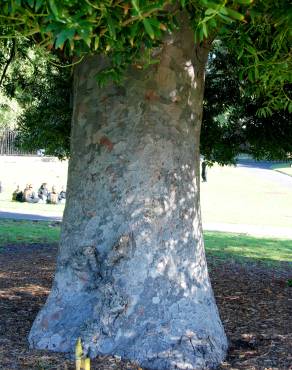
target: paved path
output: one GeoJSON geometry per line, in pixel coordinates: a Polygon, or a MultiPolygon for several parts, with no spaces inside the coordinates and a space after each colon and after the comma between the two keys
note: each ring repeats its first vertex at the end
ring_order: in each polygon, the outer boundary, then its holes
{"type": "MultiPolygon", "coordinates": [[[[278,227],[262,226],[243,224],[233,224],[211,223],[203,223],[203,229],[207,231],[211,231],[228,232],[242,234],[259,237],[264,237],[290,239],[292,240],[292,227],[290,228],[278,227]]],[[[292,248],[292,242],[291,245],[292,248]]]]}
{"type": "Polygon", "coordinates": [[[275,183],[284,187],[291,189],[292,187],[292,176],[270,169],[271,165],[271,162],[263,161],[256,161],[249,159],[247,160],[239,160],[237,165],[241,170],[246,171],[250,173],[255,176],[259,176],[267,180],[275,183]]]}
{"type": "Polygon", "coordinates": [[[38,221],[62,221],[62,215],[50,215],[45,212],[39,211],[40,212],[30,213],[25,213],[20,211],[16,212],[14,212],[6,210],[0,210],[0,218],[5,219],[23,220],[38,221]]]}

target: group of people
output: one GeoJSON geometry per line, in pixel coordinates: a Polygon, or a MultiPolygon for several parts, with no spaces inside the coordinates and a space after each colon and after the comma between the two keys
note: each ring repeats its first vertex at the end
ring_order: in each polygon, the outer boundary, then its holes
{"type": "Polygon", "coordinates": [[[19,186],[17,186],[17,189],[13,192],[12,196],[12,200],[15,201],[33,203],[41,203],[56,204],[60,204],[65,203],[66,199],[66,193],[63,189],[58,193],[55,186],[53,186],[50,192],[47,187],[47,183],[42,183],[37,193],[33,190],[33,186],[28,183],[23,191],[20,190],[19,186]]]}

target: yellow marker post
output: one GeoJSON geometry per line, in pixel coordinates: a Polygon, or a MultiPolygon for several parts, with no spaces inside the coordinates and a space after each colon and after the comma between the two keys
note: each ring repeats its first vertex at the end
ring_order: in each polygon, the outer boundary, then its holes
{"type": "Polygon", "coordinates": [[[77,342],[76,343],[75,350],[75,354],[76,370],[81,370],[82,362],[83,349],[82,348],[81,338],[78,338],[77,342]]]}
{"type": "Polygon", "coordinates": [[[85,358],[84,361],[84,370],[90,370],[90,358],[85,358]]]}

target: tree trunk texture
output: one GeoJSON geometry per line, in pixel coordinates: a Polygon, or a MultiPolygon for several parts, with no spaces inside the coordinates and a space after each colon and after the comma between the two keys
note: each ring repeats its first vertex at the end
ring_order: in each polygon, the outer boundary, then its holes
{"type": "Polygon", "coordinates": [[[82,339],[86,353],[92,357],[102,354],[113,354],[136,361],[142,366],[152,369],[196,369],[215,368],[225,357],[227,341],[218,313],[208,275],[204,251],[199,200],[199,142],[204,82],[204,71],[208,50],[203,47],[193,47],[193,32],[184,29],[165,40],[162,46],[154,52],[158,63],[146,69],[136,66],[131,67],[122,86],[110,85],[104,88],[98,88],[95,77],[97,72],[106,65],[106,61],[98,56],[88,58],[75,69],[73,126],[72,133],[72,155],[69,166],[68,197],[63,222],[56,275],[50,296],[34,322],[29,338],[32,347],[57,351],[72,352],[78,337],[82,339]]]}

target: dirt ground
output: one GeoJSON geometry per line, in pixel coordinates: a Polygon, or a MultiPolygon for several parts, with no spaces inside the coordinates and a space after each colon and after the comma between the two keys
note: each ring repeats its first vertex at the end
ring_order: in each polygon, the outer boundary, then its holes
{"type": "MultiPolygon", "coordinates": [[[[283,264],[277,268],[267,268],[258,264],[242,265],[230,261],[223,263],[210,258],[209,262],[211,279],[220,312],[229,340],[230,347],[227,360],[220,366],[220,370],[229,369],[263,370],[292,369],[292,322],[291,318],[292,308],[292,287],[287,287],[287,279],[292,277],[292,265],[283,264]]],[[[32,323],[38,311],[43,304],[49,292],[54,271],[57,247],[53,245],[36,245],[30,246],[22,245],[20,246],[8,246],[0,251],[0,369],[6,370],[21,369],[43,370],[65,369],[69,370],[74,369],[74,362],[65,359],[64,355],[41,351],[29,350],[26,338],[32,323]]],[[[122,361],[118,358],[106,357],[92,361],[92,368],[101,370],[110,369],[120,370],[129,369],[138,369],[137,365],[122,361]]]]}

